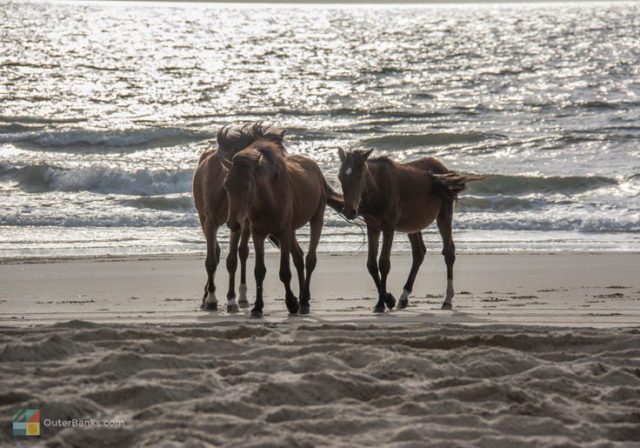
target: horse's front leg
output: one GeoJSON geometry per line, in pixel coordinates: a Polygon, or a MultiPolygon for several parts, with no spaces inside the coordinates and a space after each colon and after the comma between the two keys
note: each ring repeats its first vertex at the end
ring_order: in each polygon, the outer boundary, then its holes
{"type": "Polygon", "coordinates": [[[254,272],[256,283],[256,298],[253,309],[251,311],[251,317],[260,318],[263,316],[263,308],[264,304],[263,299],[263,282],[266,275],[266,268],[264,260],[264,241],[267,236],[261,235],[256,235],[254,232],[253,239],[256,259],[254,272]]]}
{"type": "Polygon", "coordinates": [[[381,233],[379,229],[373,225],[367,223],[368,250],[367,268],[376,286],[379,296],[379,300],[373,311],[376,312],[384,312],[385,309],[383,300],[381,299],[380,288],[381,283],[377,260],[380,234],[381,233]]]}
{"type": "Polygon", "coordinates": [[[207,251],[205,263],[207,274],[207,281],[205,285],[205,290],[201,305],[201,309],[209,311],[216,311],[218,303],[215,293],[216,289],[214,281],[215,273],[219,262],[220,252],[220,248],[217,239],[217,228],[211,220],[207,220],[205,227],[205,234],[207,245],[207,251]]]}
{"type": "Polygon", "coordinates": [[[233,231],[230,233],[229,244],[229,252],[226,261],[226,265],[229,278],[229,286],[227,296],[227,313],[236,313],[240,310],[236,302],[235,291],[235,277],[238,259],[238,245],[240,237],[240,231],[233,231]]]}
{"type": "Polygon", "coordinates": [[[250,236],[250,223],[247,221],[243,227],[238,250],[240,261],[240,280],[239,291],[238,306],[241,308],[248,308],[249,304],[247,296],[246,266],[249,253],[248,241],[250,236]]]}
{"type": "Polygon", "coordinates": [[[379,301],[375,308],[377,312],[384,312],[384,306],[385,304],[390,310],[395,307],[396,301],[393,295],[387,292],[387,278],[391,268],[390,257],[394,234],[394,229],[383,231],[383,241],[379,261],[380,278],[379,301]],[[382,305],[382,311],[378,311],[378,307],[382,305]]]}
{"type": "Polygon", "coordinates": [[[299,305],[298,300],[291,289],[290,284],[292,275],[290,265],[291,248],[293,241],[290,231],[284,234],[279,236],[281,254],[279,275],[281,280],[285,287],[285,301],[288,311],[292,314],[297,314],[299,310],[299,305]]]}

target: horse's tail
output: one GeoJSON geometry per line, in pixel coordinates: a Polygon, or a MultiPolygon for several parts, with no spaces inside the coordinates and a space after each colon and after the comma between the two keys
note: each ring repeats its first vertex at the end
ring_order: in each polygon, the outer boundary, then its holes
{"type": "Polygon", "coordinates": [[[331,187],[322,175],[322,179],[327,198],[327,204],[333,209],[341,215],[343,211],[344,205],[344,200],[343,196],[338,193],[331,187]]]}
{"type": "Polygon", "coordinates": [[[437,187],[437,192],[446,199],[454,201],[458,199],[458,194],[466,189],[466,184],[470,182],[480,181],[481,180],[486,179],[487,176],[468,175],[464,175],[451,171],[447,173],[441,174],[431,173],[437,187]]]}

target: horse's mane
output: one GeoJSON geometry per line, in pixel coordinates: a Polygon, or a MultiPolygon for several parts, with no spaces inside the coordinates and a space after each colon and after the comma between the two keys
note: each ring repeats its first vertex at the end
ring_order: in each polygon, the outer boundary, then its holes
{"type": "Polygon", "coordinates": [[[282,147],[278,143],[271,141],[260,141],[252,144],[243,150],[235,154],[232,164],[245,167],[256,166],[263,160],[271,167],[272,174],[278,177],[284,174],[286,167],[284,154],[282,152],[282,147]]]}
{"type": "Polygon", "coordinates": [[[239,127],[234,127],[230,125],[223,126],[217,133],[217,141],[219,150],[227,153],[234,154],[242,150],[258,140],[266,140],[274,143],[278,145],[282,153],[287,154],[284,145],[284,137],[286,130],[282,128],[272,127],[261,122],[257,122],[239,127]]]}

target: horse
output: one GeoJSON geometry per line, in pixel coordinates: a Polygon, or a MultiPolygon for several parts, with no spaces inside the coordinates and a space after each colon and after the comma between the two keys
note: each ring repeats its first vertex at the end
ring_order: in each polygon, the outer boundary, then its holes
{"type": "Polygon", "coordinates": [[[352,221],[359,215],[363,217],[367,227],[368,245],[367,268],[377,288],[379,298],[373,312],[383,313],[386,306],[390,311],[396,304],[395,297],[387,291],[387,277],[391,267],[390,256],[395,231],[407,233],[412,247],[412,266],[398,303],[399,310],[407,307],[417,273],[427,251],[420,232],[435,220],[443,242],[443,251],[447,272],[447,286],[442,309],[452,309],[452,300],[455,293],[453,283],[453,268],[455,260],[455,246],[452,236],[453,206],[459,192],[465,189],[467,183],[483,179],[479,176],[466,176],[450,171],[437,159],[426,157],[405,163],[398,163],[385,156],[369,159],[373,149],[346,151],[340,148],[339,155],[341,163],[338,176],[344,196],[344,216],[352,221]],[[379,260],[376,260],[381,232],[383,237],[379,260]]]}
{"type": "MultiPolygon", "coordinates": [[[[282,142],[285,130],[254,123],[239,127],[223,126],[217,133],[218,148],[204,152],[200,157],[193,179],[193,197],[207,245],[207,253],[205,263],[207,278],[201,309],[215,311],[218,307],[214,277],[220,258],[220,247],[217,240],[217,229],[227,221],[228,205],[226,192],[223,183],[228,171],[222,161],[231,159],[235,153],[249,145],[258,138],[282,142]]],[[[231,231],[229,253],[226,260],[226,265],[229,276],[229,287],[227,295],[227,312],[233,313],[248,307],[246,277],[246,263],[249,253],[248,245],[249,231],[247,226],[244,231],[231,231]],[[240,258],[241,272],[238,301],[235,300],[235,276],[237,265],[238,253],[240,258]]]]}
{"type": "Polygon", "coordinates": [[[256,259],[254,275],[256,280],[256,297],[251,316],[257,318],[263,317],[263,283],[266,273],[264,258],[264,240],[269,236],[278,243],[281,254],[279,276],[285,288],[285,304],[291,314],[308,314],[310,310],[310,281],[317,262],[316,251],[322,231],[325,210],[327,203],[336,210],[343,208],[342,198],[327,183],[318,165],[311,159],[298,155],[287,155],[281,141],[265,138],[259,138],[246,148],[236,153],[230,161],[222,161],[229,171],[224,182],[229,205],[227,225],[233,233],[239,231],[245,221],[249,221],[256,259]],[[310,226],[310,241],[306,259],[296,239],[295,231],[308,222],[310,226]],[[290,288],[291,274],[289,260],[291,255],[298,273],[299,289],[299,302],[290,288]]]}

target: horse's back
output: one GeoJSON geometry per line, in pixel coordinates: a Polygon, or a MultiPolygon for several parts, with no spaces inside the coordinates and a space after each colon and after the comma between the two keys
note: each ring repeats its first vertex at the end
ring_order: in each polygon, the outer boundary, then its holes
{"type": "Polygon", "coordinates": [[[326,202],[326,194],[322,172],[316,162],[306,157],[298,155],[291,155],[286,158],[288,176],[292,192],[293,202],[294,227],[298,228],[307,223],[316,212],[320,206],[324,206],[326,202]]]}

